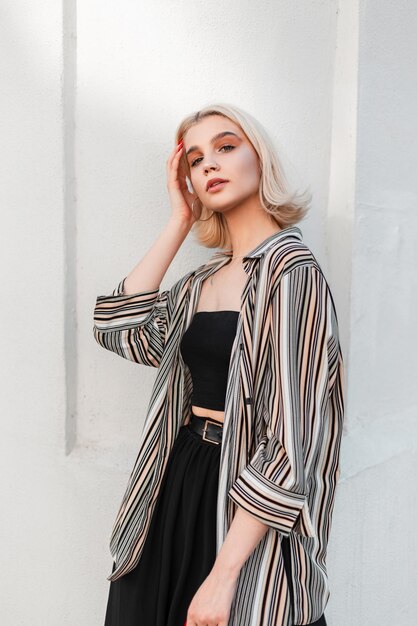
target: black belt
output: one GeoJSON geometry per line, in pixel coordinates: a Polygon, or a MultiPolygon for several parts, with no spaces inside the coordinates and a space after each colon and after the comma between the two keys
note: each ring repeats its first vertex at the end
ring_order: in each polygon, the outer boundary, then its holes
{"type": "Polygon", "coordinates": [[[221,443],[223,430],[223,423],[217,420],[213,420],[202,416],[198,416],[193,413],[192,412],[189,424],[189,428],[201,436],[203,440],[217,445],[221,443]]]}

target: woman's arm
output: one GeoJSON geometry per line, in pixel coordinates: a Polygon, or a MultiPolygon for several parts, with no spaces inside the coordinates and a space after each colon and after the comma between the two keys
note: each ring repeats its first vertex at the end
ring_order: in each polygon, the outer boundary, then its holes
{"type": "Polygon", "coordinates": [[[153,291],[158,289],[161,282],[179,249],[187,236],[190,229],[190,224],[175,217],[171,217],[157,239],[145,255],[125,278],[123,292],[124,295],[130,295],[145,291],[153,291]]]}
{"type": "Polygon", "coordinates": [[[305,466],[304,447],[313,455],[321,448],[322,421],[327,419],[324,409],[323,393],[327,398],[328,387],[332,382],[329,372],[327,356],[329,293],[324,276],[314,266],[304,265],[287,273],[281,280],[272,302],[272,322],[271,331],[274,350],[277,400],[275,412],[271,415],[266,434],[262,438],[252,458],[229,491],[229,496],[238,506],[228,533],[216,559],[214,570],[224,572],[227,577],[233,580],[248,557],[270,527],[287,537],[292,530],[304,536],[314,536],[314,530],[309,523],[307,496],[309,474],[305,466]]]}
{"type": "Polygon", "coordinates": [[[195,221],[191,208],[193,196],[188,190],[184,172],[180,165],[180,160],[183,152],[182,141],[171,152],[166,165],[167,187],[172,211],[171,216],[163,231],[147,253],[124,280],[123,293],[127,295],[145,291],[154,291],[158,288],[167,270],[195,221]]]}
{"type": "Polygon", "coordinates": [[[95,340],[103,347],[131,361],[155,367],[159,367],[165,344],[165,340],[169,319],[169,312],[173,307],[177,292],[187,277],[183,277],[169,290],[160,292],[160,284],[170,264],[187,235],[195,220],[188,203],[193,198],[188,191],[184,174],[179,168],[179,160],[182,149],[175,147],[167,162],[167,184],[172,210],[171,216],[163,231],[149,250],[128,276],[122,279],[110,295],[98,296],[96,300],[93,331],[95,340]]]}
{"type": "Polygon", "coordinates": [[[180,279],[171,289],[160,292],[159,284],[177,251],[187,234],[189,227],[179,220],[171,219],[160,236],[148,252],[127,277],[122,280],[110,295],[101,295],[95,299],[93,335],[98,344],[120,356],[136,363],[155,367],[159,367],[164,348],[167,329],[169,322],[169,313],[176,298],[177,291],[187,276],[180,279]]]}
{"type": "Polygon", "coordinates": [[[261,522],[253,516],[238,506],[228,532],[215,561],[211,574],[227,579],[236,580],[242,567],[260,541],[268,530],[269,526],[261,522]]]}
{"type": "Polygon", "coordinates": [[[209,622],[215,624],[227,624],[229,619],[231,606],[235,595],[240,570],[247,559],[269,527],[259,521],[239,507],[233,519],[232,523],[214,564],[209,574],[198,589],[192,600],[187,612],[187,619],[185,624],[205,624],[209,622]]]}
{"type": "Polygon", "coordinates": [[[287,536],[293,531],[306,537],[314,537],[316,532],[311,520],[308,500],[311,474],[316,464],[316,459],[323,449],[325,433],[333,428],[332,421],[339,419],[328,410],[331,379],[331,373],[334,369],[332,362],[337,356],[337,350],[329,351],[329,342],[331,330],[330,317],[330,292],[323,274],[314,264],[306,263],[289,270],[280,280],[271,302],[271,330],[273,363],[271,396],[268,400],[270,408],[266,430],[250,460],[231,487],[228,495],[235,503],[262,522],[287,536]]]}

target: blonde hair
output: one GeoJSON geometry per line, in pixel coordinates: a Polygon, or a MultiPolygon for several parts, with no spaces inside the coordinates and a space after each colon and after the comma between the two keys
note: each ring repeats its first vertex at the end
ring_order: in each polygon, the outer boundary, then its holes
{"type": "MultiPolygon", "coordinates": [[[[229,119],[240,127],[258,154],[261,172],[261,176],[259,188],[259,197],[262,208],[276,221],[280,228],[291,226],[301,221],[307,214],[312,197],[308,190],[301,194],[295,191],[290,191],[282,166],[271,141],[262,125],[250,114],[235,106],[226,104],[211,104],[200,110],[185,117],[179,125],[176,132],[176,144],[189,129],[206,117],[213,115],[219,115],[229,119]]],[[[205,247],[226,249],[232,247],[226,221],[222,214],[215,212],[209,220],[210,213],[203,204],[200,218],[207,221],[196,221],[192,228],[199,243],[205,247]]],[[[184,153],[179,160],[185,174],[191,182],[190,168],[184,153]]]]}

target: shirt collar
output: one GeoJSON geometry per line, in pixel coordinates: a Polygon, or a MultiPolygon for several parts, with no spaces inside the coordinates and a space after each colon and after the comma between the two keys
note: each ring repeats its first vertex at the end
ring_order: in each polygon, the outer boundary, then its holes
{"type": "MultiPolygon", "coordinates": [[[[271,235],[265,239],[243,257],[244,259],[251,258],[258,258],[267,252],[267,250],[277,242],[287,237],[294,237],[302,241],[303,237],[302,232],[298,226],[289,226],[271,235]]],[[[231,257],[233,254],[232,250],[222,250],[215,253],[210,259],[216,259],[228,257],[231,257]]]]}

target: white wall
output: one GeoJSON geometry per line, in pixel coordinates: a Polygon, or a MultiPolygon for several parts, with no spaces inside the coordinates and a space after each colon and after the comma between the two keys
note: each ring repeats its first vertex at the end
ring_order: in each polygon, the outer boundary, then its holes
{"type": "MultiPolygon", "coordinates": [[[[0,523],[3,563],[0,585],[2,624],[9,626],[103,626],[111,566],[108,538],[134,459],[156,370],[132,364],[98,347],[92,336],[92,314],[96,296],[109,293],[145,253],[170,215],[164,165],[173,144],[175,127],[183,115],[215,101],[236,103],[256,115],[271,134],[295,186],[310,185],[314,195],[312,215],[300,225],[306,240],[326,270],[336,300],[348,379],[346,428],[342,451],[342,470],[328,555],[332,594],[326,612],[328,626],[410,624],[417,609],[414,588],[416,570],[415,509],[409,495],[414,492],[415,457],[415,352],[407,348],[415,344],[416,257],[415,236],[416,87],[414,77],[416,6],[409,0],[395,7],[389,2],[284,1],[279,3],[236,1],[221,5],[181,2],[70,2],[5,0],[1,24],[1,215],[2,331],[0,473],[2,504],[0,523]]],[[[212,254],[188,237],[164,279],[162,289],[212,254]]]]}
{"type": "Polygon", "coordinates": [[[416,311],[417,301],[417,218],[416,211],[417,189],[417,123],[416,42],[417,4],[411,0],[403,0],[395,5],[387,1],[360,2],[359,21],[357,123],[354,211],[352,234],[352,274],[349,331],[349,371],[348,418],[342,454],[342,473],[345,478],[336,507],[337,522],[332,544],[335,565],[338,572],[338,597],[347,617],[336,624],[403,625],[416,623],[417,597],[414,591],[417,574],[417,514],[414,495],[416,491],[417,393],[416,311]],[[343,549],[336,561],[337,546],[343,549]]]}

